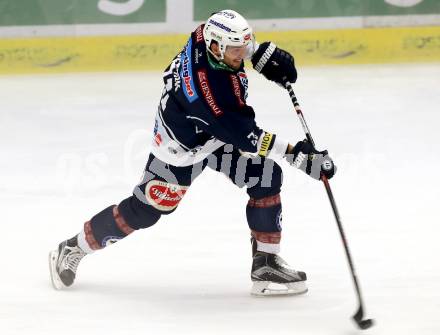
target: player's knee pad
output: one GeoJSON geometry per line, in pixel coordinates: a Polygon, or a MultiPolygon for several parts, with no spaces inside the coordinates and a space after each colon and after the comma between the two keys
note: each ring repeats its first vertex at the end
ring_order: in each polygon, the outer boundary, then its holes
{"type": "Polygon", "coordinates": [[[86,239],[90,247],[95,250],[102,248],[114,243],[132,233],[135,230],[127,224],[127,222],[120,212],[118,206],[112,205],[97,214],[89,221],[85,223],[84,230],[86,239]]]}
{"type": "Polygon", "coordinates": [[[261,198],[250,198],[246,208],[247,221],[251,230],[259,232],[281,232],[282,228],[282,210],[281,201],[279,193],[278,194],[261,198]]]}
{"type": "Polygon", "coordinates": [[[131,196],[120,203],[118,207],[121,214],[125,219],[131,228],[136,230],[149,227],[153,225],[160,219],[162,212],[158,210],[153,207],[142,202],[134,196],[131,196]]]}
{"type": "Polygon", "coordinates": [[[256,199],[260,199],[266,197],[273,196],[279,194],[281,190],[283,176],[281,167],[274,161],[272,165],[267,164],[268,168],[264,168],[259,182],[254,186],[247,189],[247,192],[250,197],[256,199]]]}

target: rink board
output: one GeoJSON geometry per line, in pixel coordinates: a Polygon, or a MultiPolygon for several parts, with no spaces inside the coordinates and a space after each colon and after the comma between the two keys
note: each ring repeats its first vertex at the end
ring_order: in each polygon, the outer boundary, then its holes
{"type": "MultiPolygon", "coordinates": [[[[0,40],[0,74],[81,72],[94,71],[120,71],[161,70],[165,68],[172,57],[176,55],[186,42],[187,35],[157,35],[74,37],[29,38],[8,38],[0,40]]],[[[352,29],[270,32],[260,32],[256,35],[258,41],[270,40],[293,53],[298,65],[313,65],[418,62],[440,62],[440,27],[431,27],[352,29]]]]}

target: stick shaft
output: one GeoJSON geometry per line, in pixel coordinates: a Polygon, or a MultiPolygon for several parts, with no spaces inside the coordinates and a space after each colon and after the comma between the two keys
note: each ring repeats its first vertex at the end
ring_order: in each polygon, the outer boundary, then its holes
{"type": "MultiPolygon", "coordinates": [[[[322,174],[321,179],[325,187],[334,215],[339,231],[344,248],[347,260],[349,264],[351,274],[357,295],[360,310],[363,315],[363,301],[361,293],[360,287],[354,265],[348,245],[344,230],[342,224],[336,202],[331,189],[328,179],[322,174]]],[[[315,143],[312,137],[309,129],[306,122],[300,106],[291,84],[287,82],[287,89],[289,93],[291,99],[304,131],[307,139],[315,148],[315,143]]]]}

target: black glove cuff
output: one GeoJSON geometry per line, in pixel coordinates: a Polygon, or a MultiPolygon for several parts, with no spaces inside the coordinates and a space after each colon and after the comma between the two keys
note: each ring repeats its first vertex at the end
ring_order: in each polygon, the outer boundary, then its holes
{"type": "Polygon", "coordinates": [[[304,140],[302,141],[297,142],[297,143],[293,148],[292,152],[293,156],[293,160],[295,160],[302,148],[303,148],[305,140],[304,142],[304,140]]]}
{"type": "Polygon", "coordinates": [[[252,63],[255,70],[261,73],[262,70],[274,52],[276,48],[275,44],[271,42],[265,42],[261,44],[260,45],[258,49],[253,56],[251,60],[252,63]]]}

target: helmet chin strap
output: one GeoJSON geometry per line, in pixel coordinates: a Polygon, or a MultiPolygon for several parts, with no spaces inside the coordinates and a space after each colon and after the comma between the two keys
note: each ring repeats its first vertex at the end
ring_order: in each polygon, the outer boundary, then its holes
{"type": "Polygon", "coordinates": [[[223,53],[220,51],[221,56],[217,56],[211,49],[210,47],[207,47],[208,52],[214,57],[217,61],[222,62],[224,58],[224,53],[223,53]]]}

